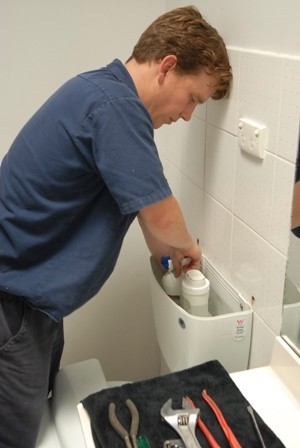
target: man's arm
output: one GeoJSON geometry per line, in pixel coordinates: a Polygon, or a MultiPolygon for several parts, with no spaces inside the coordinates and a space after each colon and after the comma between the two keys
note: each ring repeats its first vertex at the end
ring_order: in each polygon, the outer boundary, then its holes
{"type": "Polygon", "coordinates": [[[291,228],[293,229],[299,227],[300,225],[300,180],[296,182],[294,188],[293,204],[292,213],[292,224],[291,228]]]}
{"type": "Polygon", "coordinates": [[[178,203],[174,195],[169,197],[150,206],[144,208],[139,211],[138,216],[139,223],[141,227],[147,244],[150,251],[155,258],[159,260],[162,255],[169,255],[172,259],[175,276],[180,275],[182,269],[181,262],[183,258],[187,257],[191,259],[190,265],[184,266],[184,270],[198,268],[201,261],[201,254],[200,247],[190,234],[187,229],[184,218],[178,203]]]}

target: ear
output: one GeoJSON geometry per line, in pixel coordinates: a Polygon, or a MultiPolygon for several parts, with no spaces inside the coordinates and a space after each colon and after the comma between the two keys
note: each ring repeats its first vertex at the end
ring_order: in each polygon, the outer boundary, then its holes
{"type": "Polygon", "coordinates": [[[177,57],[174,55],[167,55],[160,61],[159,66],[159,79],[162,81],[165,77],[169,71],[175,69],[177,64],[177,57]]]}

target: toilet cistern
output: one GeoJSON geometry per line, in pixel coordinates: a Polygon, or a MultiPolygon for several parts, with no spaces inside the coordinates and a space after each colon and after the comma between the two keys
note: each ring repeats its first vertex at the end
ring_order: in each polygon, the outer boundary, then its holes
{"type": "MultiPolygon", "coordinates": [[[[204,256],[203,274],[209,281],[210,286],[208,301],[209,316],[197,316],[186,311],[178,300],[172,298],[165,292],[163,278],[166,273],[162,270],[161,265],[151,256],[150,261],[150,276],[151,298],[154,322],[157,340],[160,351],[161,373],[167,373],[180,370],[214,359],[218,359],[229,372],[245,370],[248,366],[252,324],[252,308],[234,287],[216,269],[204,256]]],[[[182,283],[186,274],[181,274],[182,283]]],[[[183,290],[180,296],[182,300],[183,290]]],[[[199,276],[198,271],[195,275],[199,276]]]]}

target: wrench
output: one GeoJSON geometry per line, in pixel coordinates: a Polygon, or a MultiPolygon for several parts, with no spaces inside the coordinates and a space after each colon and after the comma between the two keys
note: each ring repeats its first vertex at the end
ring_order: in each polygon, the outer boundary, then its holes
{"type": "Polygon", "coordinates": [[[161,409],[161,415],[164,420],[172,426],[174,430],[178,433],[187,448],[201,448],[201,447],[195,435],[195,430],[198,417],[200,412],[199,408],[191,408],[187,400],[183,397],[182,404],[183,409],[174,410],[172,407],[172,400],[171,398],[165,402],[161,409]]]}
{"type": "Polygon", "coordinates": [[[170,440],[166,440],[164,443],[163,448],[185,448],[185,446],[182,440],[183,439],[174,439],[170,440]]]}

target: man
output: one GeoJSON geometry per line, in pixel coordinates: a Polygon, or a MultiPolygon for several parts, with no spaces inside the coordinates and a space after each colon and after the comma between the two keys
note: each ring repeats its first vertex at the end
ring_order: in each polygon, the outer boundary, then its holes
{"type": "Polygon", "coordinates": [[[296,163],[295,177],[295,181],[293,197],[292,212],[291,225],[291,229],[294,235],[300,238],[300,142],[299,140],[298,149],[298,153],[296,163]]]}
{"type": "Polygon", "coordinates": [[[171,255],[176,275],[181,273],[181,260],[187,256],[192,260],[185,269],[198,267],[200,263],[200,248],[187,230],[181,210],[167,183],[153,138],[153,130],[181,119],[189,120],[196,106],[211,97],[217,99],[227,96],[232,75],[224,43],[214,28],[205,22],[196,8],[184,7],[167,13],[158,18],[142,35],[125,66],[117,59],[104,68],[76,76],[55,92],[22,129],[3,161],[0,174],[0,441],[0,448],[34,448],[44,403],[58,369],[63,346],[63,318],[95,295],[114,269],[124,237],[132,221],[137,217],[153,256],[171,255]]]}

